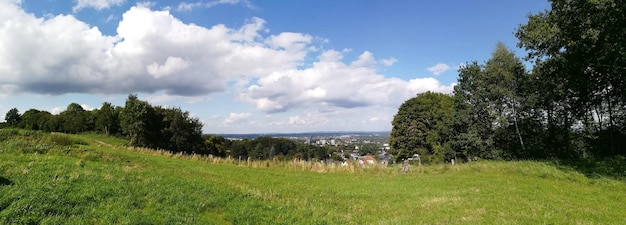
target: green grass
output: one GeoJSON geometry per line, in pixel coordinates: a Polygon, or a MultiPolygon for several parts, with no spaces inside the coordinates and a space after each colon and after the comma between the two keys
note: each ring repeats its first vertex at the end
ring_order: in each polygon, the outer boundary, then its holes
{"type": "Polygon", "coordinates": [[[79,135],[51,134],[27,131],[0,130],[0,224],[282,224],[626,224],[626,182],[604,176],[593,176],[549,162],[479,162],[455,165],[413,166],[408,174],[399,173],[397,167],[385,168],[366,168],[351,166],[346,169],[302,162],[242,162],[194,156],[184,156],[142,149],[130,149],[122,146],[123,140],[93,134],[79,135]]]}

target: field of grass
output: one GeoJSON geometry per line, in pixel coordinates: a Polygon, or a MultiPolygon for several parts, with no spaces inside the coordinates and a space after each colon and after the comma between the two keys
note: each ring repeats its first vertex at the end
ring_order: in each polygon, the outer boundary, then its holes
{"type": "Polygon", "coordinates": [[[548,162],[477,162],[453,165],[413,166],[408,174],[399,173],[397,167],[385,167],[363,168],[354,164],[345,168],[306,162],[242,162],[204,157],[176,155],[144,149],[131,149],[122,146],[123,140],[91,134],[82,135],[49,134],[40,132],[9,130],[0,130],[0,224],[478,224],[626,224],[626,181],[613,177],[584,175],[574,170],[548,162]]]}

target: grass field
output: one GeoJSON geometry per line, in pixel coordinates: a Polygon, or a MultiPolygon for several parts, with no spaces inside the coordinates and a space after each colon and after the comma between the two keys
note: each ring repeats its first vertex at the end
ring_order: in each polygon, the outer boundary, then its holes
{"type": "Polygon", "coordinates": [[[576,170],[549,162],[477,162],[453,165],[413,166],[408,174],[399,173],[397,168],[364,168],[354,165],[344,168],[305,162],[241,162],[203,157],[178,155],[142,149],[130,149],[122,146],[123,140],[97,135],[78,135],[50,134],[30,131],[0,130],[0,224],[626,224],[626,182],[618,177],[584,175],[576,170]]]}

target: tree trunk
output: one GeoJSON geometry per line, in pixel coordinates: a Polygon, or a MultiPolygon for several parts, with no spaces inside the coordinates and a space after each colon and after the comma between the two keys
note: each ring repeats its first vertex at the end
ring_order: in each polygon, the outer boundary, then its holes
{"type": "Polygon", "coordinates": [[[512,110],[513,108],[514,123],[517,135],[519,139],[522,149],[524,151],[524,155],[526,152],[525,146],[523,140],[523,139],[519,130],[518,124],[517,113],[515,105],[513,105],[512,110]]]}

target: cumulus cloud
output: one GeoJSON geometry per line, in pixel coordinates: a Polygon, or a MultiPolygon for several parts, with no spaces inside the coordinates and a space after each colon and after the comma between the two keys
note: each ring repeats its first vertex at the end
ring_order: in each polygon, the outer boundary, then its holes
{"type": "Polygon", "coordinates": [[[179,57],[170,57],[172,56],[168,57],[163,65],[159,65],[159,64],[155,62],[147,66],[147,71],[148,73],[156,78],[158,78],[180,72],[188,68],[189,66],[189,62],[179,57]]]}
{"type": "Polygon", "coordinates": [[[253,6],[249,1],[245,0],[217,0],[215,1],[201,1],[192,3],[182,2],[177,6],[177,11],[190,11],[194,9],[195,8],[210,8],[219,5],[228,4],[232,5],[241,4],[249,8],[253,8],[253,6]]]}
{"type": "Polygon", "coordinates": [[[3,35],[0,41],[0,75],[0,87],[16,87],[15,91],[49,94],[82,93],[150,93],[162,91],[169,95],[196,96],[223,91],[227,81],[263,76],[272,72],[294,68],[301,64],[307,53],[307,47],[313,40],[309,35],[294,33],[281,33],[265,38],[260,33],[264,28],[265,21],[255,17],[239,28],[230,28],[220,24],[208,28],[184,23],[170,14],[168,10],[151,10],[149,6],[138,4],[124,13],[118,27],[116,36],[104,36],[97,27],[93,27],[69,15],[62,15],[39,18],[25,12],[14,2],[0,1],[0,21],[4,21],[5,26],[0,26],[0,31],[3,35]]]}
{"type": "Polygon", "coordinates": [[[76,1],[76,5],[72,8],[73,12],[77,12],[84,8],[93,8],[97,10],[101,10],[109,8],[113,6],[117,6],[121,5],[126,1],[124,0],[74,0],[76,1]]]}
{"type": "Polygon", "coordinates": [[[286,111],[294,107],[310,107],[321,109],[336,107],[341,108],[350,108],[372,106],[386,106],[395,107],[405,100],[420,92],[431,91],[448,93],[452,92],[452,85],[447,86],[440,83],[436,78],[417,78],[407,81],[396,78],[388,78],[378,73],[374,65],[376,61],[372,53],[364,52],[354,61],[348,64],[342,62],[343,57],[342,53],[332,50],[328,50],[320,55],[318,61],[313,63],[313,67],[302,69],[294,69],[274,72],[267,76],[260,78],[256,84],[250,85],[241,97],[256,104],[257,109],[271,113],[286,111]]]}
{"type": "Polygon", "coordinates": [[[390,59],[383,59],[382,58],[381,63],[386,66],[391,66],[397,62],[397,59],[393,58],[388,58],[390,59]]]}
{"type": "Polygon", "coordinates": [[[446,64],[443,63],[439,63],[431,67],[427,68],[427,70],[435,75],[439,75],[450,69],[450,66],[446,64]]]}
{"type": "Polygon", "coordinates": [[[225,125],[229,125],[237,123],[244,121],[251,116],[251,113],[230,113],[229,117],[224,120],[223,123],[225,125]]]}
{"type": "MultiPolygon", "coordinates": [[[[107,94],[148,93],[150,103],[160,103],[181,101],[196,102],[203,101],[209,94],[224,91],[229,83],[235,83],[236,88],[230,91],[263,112],[276,113],[301,108],[310,113],[296,116],[281,114],[266,121],[258,121],[259,131],[269,124],[289,128],[325,127],[338,130],[350,130],[351,125],[363,121],[380,126],[389,126],[389,120],[402,102],[420,92],[431,91],[450,93],[453,85],[444,85],[434,78],[402,79],[384,76],[378,72],[378,66],[391,66],[398,60],[394,58],[377,59],[372,52],[364,51],[355,60],[344,60],[344,54],[352,54],[350,49],[322,51],[315,46],[322,39],[308,34],[290,32],[267,34],[264,19],[252,18],[239,27],[230,27],[220,24],[209,27],[183,23],[167,10],[152,10],[150,4],[137,4],[122,15],[115,36],[103,35],[98,29],[69,15],[48,16],[40,18],[23,11],[18,3],[0,0],[0,35],[0,98],[7,93],[26,92],[44,94],[88,93],[107,94]],[[312,52],[318,57],[310,61],[312,52]]],[[[215,120],[214,125],[223,127],[245,123],[247,127],[255,123],[251,113],[231,113],[228,117],[215,120]]]]}

